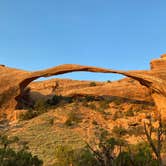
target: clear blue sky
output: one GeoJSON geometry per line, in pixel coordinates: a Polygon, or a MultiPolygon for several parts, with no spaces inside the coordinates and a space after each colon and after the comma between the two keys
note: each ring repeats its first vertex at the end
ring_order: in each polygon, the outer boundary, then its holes
{"type": "MultiPolygon", "coordinates": [[[[136,69],[148,69],[150,60],[158,57],[162,54],[166,52],[166,0],[0,0],[0,63],[3,64],[14,67],[29,70],[36,70],[54,66],[66,63],[76,63],[86,65],[94,65],[109,68],[129,70],[136,69]]],[[[72,74],[62,75],[65,77],[76,79],[104,80],[120,78],[112,75],[85,73],[76,73],[72,74]]]]}

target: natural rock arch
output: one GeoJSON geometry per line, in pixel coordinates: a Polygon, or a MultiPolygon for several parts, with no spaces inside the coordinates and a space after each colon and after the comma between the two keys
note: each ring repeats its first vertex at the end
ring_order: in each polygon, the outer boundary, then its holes
{"type": "Polygon", "coordinates": [[[0,81],[1,79],[0,86],[0,104],[1,110],[11,110],[11,112],[16,108],[17,102],[21,96],[23,92],[23,91],[28,85],[28,84],[37,79],[41,77],[47,77],[61,74],[80,71],[95,72],[106,73],[110,73],[121,74],[131,78],[138,81],[143,85],[150,89],[152,96],[157,107],[158,111],[160,111],[162,115],[162,118],[166,119],[165,111],[166,109],[166,85],[165,80],[166,76],[166,72],[165,70],[161,70],[139,71],[124,71],[107,69],[89,66],[85,66],[73,64],[66,64],[43,70],[32,72],[25,71],[6,67],[4,66],[0,66],[0,81]]]}

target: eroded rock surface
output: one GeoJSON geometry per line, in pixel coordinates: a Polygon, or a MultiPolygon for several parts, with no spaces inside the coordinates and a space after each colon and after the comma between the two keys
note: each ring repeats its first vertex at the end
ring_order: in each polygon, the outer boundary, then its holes
{"type": "Polygon", "coordinates": [[[151,61],[151,69],[154,70],[162,70],[166,69],[166,54],[161,55],[161,58],[157,59],[151,61]]]}
{"type": "Polygon", "coordinates": [[[165,111],[166,109],[166,82],[165,84],[166,76],[166,62],[165,55],[161,55],[163,56],[160,59],[156,60],[152,60],[151,65],[152,70],[146,71],[124,71],[107,69],[95,67],[69,64],[63,65],[58,66],[44,70],[32,72],[24,71],[25,70],[16,69],[4,66],[5,65],[0,65],[0,105],[1,113],[6,111],[10,113],[11,115],[18,106],[20,99],[21,99],[25,89],[31,82],[41,77],[47,77],[71,72],[82,71],[92,72],[109,73],[121,74],[131,78],[138,81],[140,84],[147,87],[158,109],[161,113],[164,118],[166,119],[165,111]]]}

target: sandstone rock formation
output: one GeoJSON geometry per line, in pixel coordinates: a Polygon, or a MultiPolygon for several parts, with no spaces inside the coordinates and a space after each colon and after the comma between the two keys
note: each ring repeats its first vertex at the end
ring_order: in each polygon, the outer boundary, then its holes
{"type": "Polygon", "coordinates": [[[160,56],[162,57],[158,59],[156,59],[151,61],[151,70],[162,70],[166,69],[166,54],[164,54],[160,56]]]}
{"type": "Polygon", "coordinates": [[[110,81],[108,80],[100,82],[99,81],[95,81],[96,86],[90,86],[93,81],[81,80],[76,80],[61,78],[57,78],[39,81],[36,81],[29,84],[28,87],[30,89],[29,94],[30,98],[34,101],[39,100],[46,100],[50,99],[55,95],[60,95],[68,97],[74,97],[76,98],[78,96],[83,97],[88,95],[89,96],[108,98],[109,100],[113,100],[116,97],[120,99],[120,100],[124,100],[126,99],[131,102],[142,102],[152,104],[154,103],[150,94],[149,90],[145,86],[141,86],[139,82],[127,77],[122,79],[114,81],[110,81]]]}
{"type": "Polygon", "coordinates": [[[156,105],[159,112],[161,112],[163,118],[166,119],[166,113],[165,115],[166,105],[166,82],[165,84],[166,76],[166,62],[165,55],[158,60],[154,60],[151,62],[151,66],[152,70],[146,71],[124,71],[107,69],[95,67],[69,64],[57,66],[49,69],[39,71],[31,72],[21,70],[7,67],[3,65],[0,65],[0,108],[1,112],[4,111],[8,110],[12,115],[13,110],[17,108],[24,92],[25,88],[33,81],[41,77],[47,77],[71,72],[82,71],[92,72],[109,73],[121,74],[136,80],[142,84],[140,85],[146,86],[151,92],[152,97],[156,105]]]}

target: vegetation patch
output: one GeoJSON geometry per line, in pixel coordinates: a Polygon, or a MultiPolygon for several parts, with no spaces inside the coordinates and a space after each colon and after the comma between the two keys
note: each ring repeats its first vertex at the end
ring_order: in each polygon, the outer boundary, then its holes
{"type": "Polygon", "coordinates": [[[37,101],[34,106],[34,108],[30,109],[25,113],[24,112],[21,116],[20,114],[20,119],[22,120],[26,120],[31,119],[43,113],[47,112],[48,108],[48,106],[46,102],[41,100],[39,101],[37,101]]]}
{"type": "Polygon", "coordinates": [[[135,115],[135,111],[134,113],[133,109],[129,109],[126,113],[125,111],[125,116],[132,117],[135,115]]]}
{"type": "Polygon", "coordinates": [[[114,126],[114,129],[113,127],[112,132],[118,136],[123,136],[127,134],[127,130],[120,125],[121,126],[114,126]]]}
{"type": "Polygon", "coordinates": [[[97,164],[97,161],[95,157],[88,148],[85,147],[81,149],[74,149],[70,146],[66,145],[67,146],[63,145],[58,145],[60,146],[56,147],[55,152],[55,156],[57,160],[57,161],[56,165],[59,166],[66,166],[70,165],[77,166],[92,166],[97,164]]]}
{"type": "Polygon", "coordinates": [[[79,114],[78,116],[78,112],[70,111],[67,116],[67,118],[65,122],[66,127],[67,126],[71,126],[75,125],[80,122],[80,119],[81,121],[79,114]]]}
{"type": "Polygon", "coordinates": [[[89,86],[92,87],[96,86],[97,85],[96,82],[90,82],[89,86]]]}
{"type": "Polygon", "coordinates": [[[124,116],[123,112],[119,110],[115,112],[112,117],[112,121],[113,119],[114,121],[120,118],[123,118],[124,116]]]}
{"type": "Polygon", "coordinates": [[[43,165],[43,161],[41,160],[36,156],[34,156],[29,152],[27,150],[28,147],[26,146],[22,146],[21,141],[20,143],[18,137],[14,137],[10,138],[6,135],[1,135],[0,138],[0,164],[3,166],[41,166],[43,165]],[[18,149],[16,150],[10,147],[11,145],[12,144],[16,144],[15,147],[16,145],[18,149]]]}

